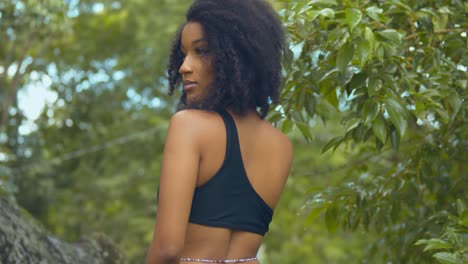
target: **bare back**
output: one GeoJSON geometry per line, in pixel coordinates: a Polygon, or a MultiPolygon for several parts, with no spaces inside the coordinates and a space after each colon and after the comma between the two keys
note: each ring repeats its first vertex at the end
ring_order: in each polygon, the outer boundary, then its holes
{"type": "MultiPolygon", "coordinates": [[[[290,141],[279,131],[266,121],[261,119],[254,111],[243,117],[237,116],[231,113],[237,128],[242,159],[248,179],[255,190],[271,209],[275,208],[289,173],[292,159],[292,149],[290,141]]],[[[197,258],[220,259],[228,259],[245,258],[255,256],[262,242],[263,236],[253,233],[223,228],[210,227],[189,223],[187,230],[184,248],[182,256],[197,258]]],[[[222,166],[226,151],[226,129],[221,117],[217,113],[205,112],[207,127],[202,139],[201,157],[199,163],[197,186],[201,186],[212,178],[222,166]]]]}

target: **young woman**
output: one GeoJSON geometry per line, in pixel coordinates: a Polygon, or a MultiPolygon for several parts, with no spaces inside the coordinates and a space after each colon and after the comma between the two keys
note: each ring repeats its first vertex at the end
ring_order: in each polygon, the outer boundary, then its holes
{"type": "Polygon", "coordinates": [[[271,221],[273,213],[288,176],[292,161],[292,146],[289,139],[264,119],[272,104],[277,103],[281,78],[281,59],[285,45],[282,25],[273,8],[264,0],[195,0],[186,14],[186,21],[177,34],[173,46],[168,69],[171,93],[182,84],[183,90],[178,110],[171,119],[164,150],[158,197],[158,207],[154,235],[147,257],[147,263],[161,264],[178,263],[259,263],[256,255],[271,221]]]}

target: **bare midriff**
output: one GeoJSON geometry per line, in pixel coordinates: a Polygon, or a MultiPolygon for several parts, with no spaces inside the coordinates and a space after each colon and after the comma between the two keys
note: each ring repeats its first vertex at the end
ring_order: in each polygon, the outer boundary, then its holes
{"type": "Polygon", "coordinates": [[[258,264],[260,263],[256,257],[251,257],[253,258],[237,259],[227,259],[223,260],[205,259],[200,259],[182,258],[180,262],[181,263],[224,263],[226,264],[231,263],[235,263],[254,264],[258,264]]]}
{"type": "MultiPolygon", "coordinates": [[[[248,232],[231,230],[224,228],[209,227],[195,224],[188,224],[184,250],[182,256],[183,258],[205,260],[233,260],[250,259],[256,256],[262,242],[263,236],[253,233],[248,232]]],[[[235,262],[217,262],[220,263],[241,263],[252,264],[259,263],[258,260],[249,260],[251,261],[235,262]]],[[[184,261],[180,263],[198,263],[195,261],[184,261]]]]}

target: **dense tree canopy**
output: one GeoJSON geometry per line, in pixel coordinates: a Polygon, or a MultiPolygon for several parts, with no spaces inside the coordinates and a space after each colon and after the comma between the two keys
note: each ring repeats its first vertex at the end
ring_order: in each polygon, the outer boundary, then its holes
{"type": "MultiPolygon", "coordinates": [[[[342,263],[346,261],[369,263],[465,263],[468,259],[468,173],[467,109],[468,59],[468,4],[460,0],[344,0],[272,0],[289,34],[289,51],[284,60],[285,77],[279,105],[268,115],[268,119],[293,139],[295,148],[293,169],[260,255],[262,263],[342,263]]],[[[130,263],[141,263],[150,240],[157,210],[155,197],[163,144],[169,118],[174,109],[175,99],[167,96],[167,83],[164,72],[171,39],[189,5],[190,0],[134,0],[130,1],[52,0],[44,1],[8,0],[0,2],[0,194],[12,197],[55,234],[65,240],[74,241],[89,233],[100,232],[107,234],[124,250],[130,263]],[[25,114],[25,107],[21,108],[21,99],[34,89],[47,90],[49,102],[35,120],[25,114]]]]}
{"type": "Polygon", "coordinates": [[[346,181],[318,192],[308,201],[309,217],[313,218],[324,212],[327,228],[332,232],[339,226],[348,230],[360,228],[376,231],[379,235],[365,255],[367,260],[401,263],[424,263],[432,261],[431,254],[442,263],[460,263],[467,258],[467,232],[466,190],[468,186],[467,167],[467,147],[466,102],[468,49],[467,44],[467,4],[460,1],[342,1],[317,0],[308,2],[290,1],[291,7],[282,13],[292,38],[291,60],[287,62],[288,76],[283,95],[285,110],[282,128],[286,130],[293,124],[308,138],[312,138],[308,123],[316,114],[325,121],[330,111],[336,110],[343,115],[344,130],[323,147],[323,151],[345,145],[359,161],[350,164],[346,181]]]}

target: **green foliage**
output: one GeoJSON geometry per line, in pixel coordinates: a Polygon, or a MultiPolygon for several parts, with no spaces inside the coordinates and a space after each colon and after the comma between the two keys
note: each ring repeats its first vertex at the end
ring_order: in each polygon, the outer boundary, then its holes
{"type": "Polygon", "coordinates": [[[289,7],[281,12],[291,38],[291,45],[295,60],[286,60],[287,78],[283,92],[284,117],[295,123],[294,115],[300,115],[303,122],[307,123],[317,115],[325,121],[330,119],[327,112],[316,108],[312,111],[304,106],[302,94],[314,98],[313,105],[327,105],[342,113],[343,132],[336,134],[323,148],[324,152],[330,149],[336,150],[344,144],[353,148],[355,157],[362,161],[349,167],[347,178],[340,184],[316,191],[309,201],[310,220],[323,213],[328,230],[334,232],[338,225],[345,230],[356,230],[360,228],[379,235],[364,257],[368,262],[429,263],[436,259],[442,263],[460,263],[467,260],[466,242],[467,230],[457,220],[455,201],[466,201],[465,191],[468,187],[467,169],[466,112],[467,66],[468,54],[466,34],[468,26],[465,16],[468,6],[461,1],[288,1],[289,7]],[[418,241],[418,245],[427,244],[426,250],[445,250],[432,255],[413,245],[418,241]]]}
{"type": "Polygon", "coordinates": [[[174,99],[168,98],[163,79],[170,38],[183,18],[182,13],[187,7],[188,1],[169,2],[139,1],[19,1],[0,3],[2,34],[9,35],[0,46],[1,52],[11,52],[0,58],[0,76],[10,90],[0,89],[0,96],[11,97],[12,104],[2,106],[10,112],[18,114],[9,116],[7,133],[3,133],[5,127],[0,122],[0,185],[2,190],[15,195],[18,202],[46,225],[50,230],[63,239],[73,241],[93,232],[105,232],[125,251],[131,263],[141,263],[151,239],[155,219],[157,179],[167,123],[174,104],[174,99]],[[55,98],[43,111],[41,116],[35,121],[36,128],[30,133],[20,133],[20,126],[25,120],[16,102],[19,91],[24,90],[29,85],[46,86],[55,98]],[[21,71],[21,82],[14,83],[15,77],[4,73],[9,66],[9,57],[12,65],[33,59],[26,71],[21,71]],[[37,30],[47,36],[47,40],[34,38],[37,30]],[[36,11],[41,12],[39,17],[34,15],[36,11]],[[19,56],[23,51],[27,57],[19,56]]]}
{"type": "Polygon", "coordinates": [[[448,220],[444,225],[439,238],[421,239],[416,242],[415,245],[425,245],[424,251],[445,250],[433,254],[433,257],[437,259],[441,263],[464,263],[468,254],[468,240],[466,235],[468,232],[468,210],[462,200],[458,199],[457,202],[457,215],[447,215],[448,220]]]}
{"type": "Polygon", "coordinates": [[[14,140],[17,136],[17,129],[23,119],[22,115],[19,113],[17,103],[17,95],[18,91],[25,83],[30,73],[34,71],[43,71],[45,66],[44,61],[39,60],[52,43],[70,29],[70,25],[69,20],[64,13],[66,9],[64,2],[59,0],[50,0],[40,4],[35,1],[12,0],[0,3],[0,40],[2,44],[0,50],[0,135],[10,137],[10,142],[7,143],[8,147],[3,150],[7,153],[12,154],[19,143],[14,140]]]}
{"type": "MultiPolygon", "coordinates": [[[[388,1],[278,0],[273,3],[278,9],[290,36],[290,46],[283,63],[286,75],[279,105],[267,118],[293,139],[295,151],[293,169],[263,247],[262,263],[464,263],[467,259],[467,197],[468,181],[467,102],[467,4],[459,0],[388,1]]],[[[141,263],[151,238],[156,210],[156,188],[167,121],[174,108],[174,98],[168,97],[164,72],[171,38],[191,1],[155,1],[143,0],[121,1],[29,1],[13,0],[0,3],[0,116],[0,195],[15,195],[18,202],[61,238],[72,241],[95,231],[107,233],[126,252],[130,263],[141,263]],[[35,122],[36,129],[29,133],[20,132],[20,128],[26,118],[18,107],[17,94],[30,85],[46,85],[56,97],[35,122]]]]}
{"type": "Polygon", "coordinates": [[[330,263],[343,263],[350,260],[357,260],[363,257],[363,250],[374,235],[363,234],[355,235],[348,231],[337,228],[334,234],[328,233],[326,224],[314,221],[327,208],[321,207],[314,211],[313,206],[308,200],[310,192],[320,190],[327,186],[337,184],[348,166],[347,152],[339,149],[333,154],[329,153],[321,154],[320,149],[321,145],[325,144],[329,133],[338,133],[340,128],[337,124],[329,124],[326,128],[318,122],[313,125],[314,137],[310,144],[301,136],[301,132],[297,129],[293,129],[289,136],[293,139],[295,157],[291,174],[281,198],[280,202],[275,210],[273,221],[270,226],[270,230],[266,236],[263,249],[264,254],[260,255],[262,263],[302,263],[306,261],[311,264],[330,263]]]}

